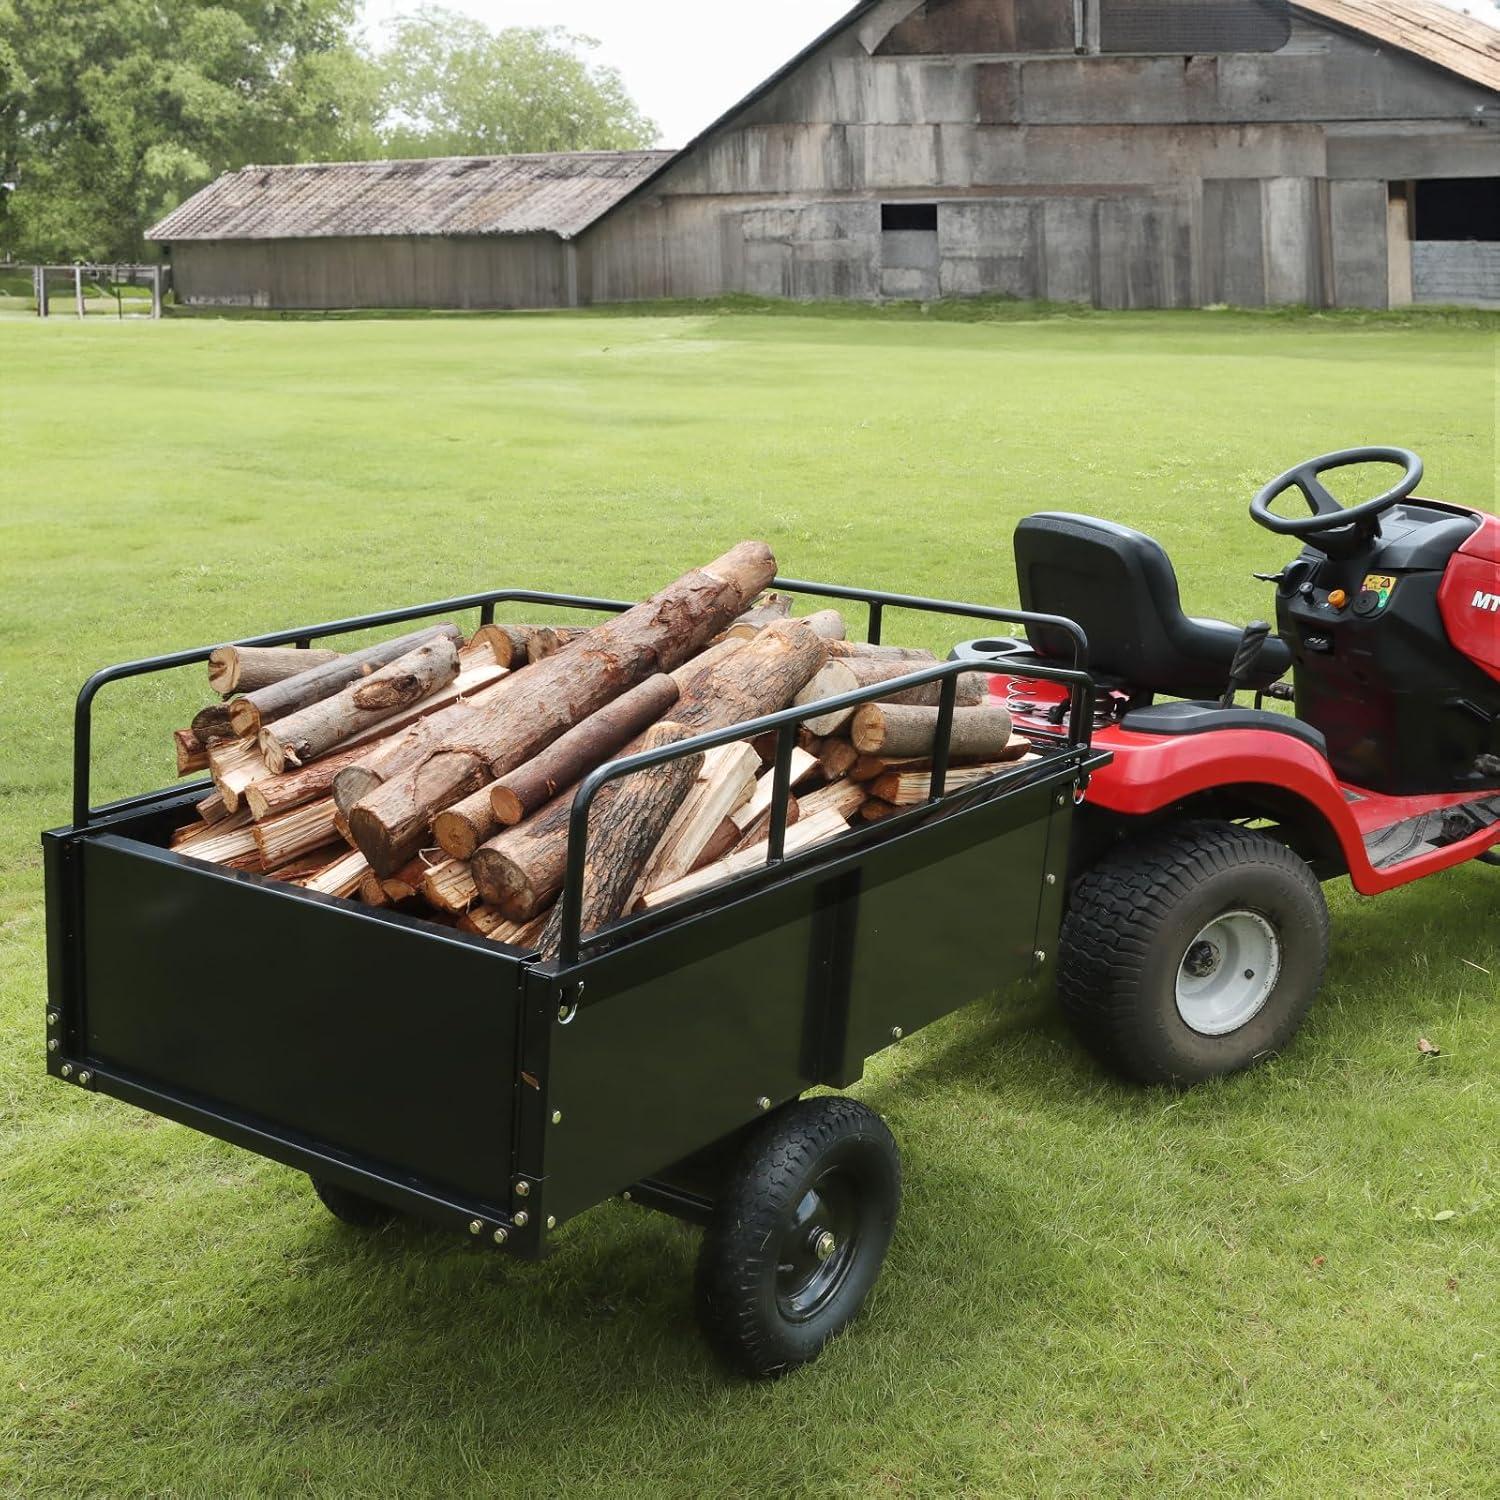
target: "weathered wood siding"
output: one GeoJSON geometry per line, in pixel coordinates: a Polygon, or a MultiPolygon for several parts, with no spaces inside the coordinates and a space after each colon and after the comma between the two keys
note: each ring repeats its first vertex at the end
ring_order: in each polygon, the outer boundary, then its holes
{"type": "Polygon", "coordinates": [[[830,42],[581,238],[578,287],[585,302],[741,292],[797,298],[929,297],[994,293],[1128,307],[1292,303],[1385,306],[1389,281],[1385,200],[1392,179],[1500,175],[1500,96],[1375,44],[1299,18],[1279,52],[1157,56],[1074,55],[1073,0],[891,0],[830,42]],[[881,232],[880,203],[906,199],[939,204],[937,232],[881,232]]]}
{"type": "Polygon", "coordinates": [[[543,308],[569,305],[571,247],[550,234],[487,237],[315,238],[293,240],[185,241],[172,247],[173,281],[178,300],[191,305],[252,306],[297,310],[373,308],[543,308]]]}

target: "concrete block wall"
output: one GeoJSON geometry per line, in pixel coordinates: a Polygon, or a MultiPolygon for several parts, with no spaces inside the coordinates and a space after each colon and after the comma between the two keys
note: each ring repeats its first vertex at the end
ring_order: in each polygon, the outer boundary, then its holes
{"type": "Polygon", "coordinates": [[[1413,300],[1417,302],[1500,308],[1500,243],[1465,241],[1417,241],[1412,244],[1413,274],[1413,300]]]}

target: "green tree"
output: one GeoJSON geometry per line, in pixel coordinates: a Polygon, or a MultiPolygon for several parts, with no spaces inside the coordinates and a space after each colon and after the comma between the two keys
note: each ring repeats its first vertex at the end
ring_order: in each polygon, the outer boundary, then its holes
{"type": "Polygon", "coordinates": [[[357,0],[0,0],[0,180],[15,183],[14,192],[0,191],[0,248],[22,258],[133,258],[142,253],[144,231],[156,218],[222,171],[251,162],[278,162],[368,154],[379,93],[376,72],[349,40],[357,0]]]}
{"type": "Polygon", "coordinates": [[[616,70],[591,63],[585,55],[599,43],[559,27],[513,28],[497,31],[440,6],[425,6],[395,23],[388,46],[380,53],[385,119],[382,131],[384,149],[390,156],[495,155],[523,152],[633,149],[654,145],[659,129],[637,107],[616,70]]]}

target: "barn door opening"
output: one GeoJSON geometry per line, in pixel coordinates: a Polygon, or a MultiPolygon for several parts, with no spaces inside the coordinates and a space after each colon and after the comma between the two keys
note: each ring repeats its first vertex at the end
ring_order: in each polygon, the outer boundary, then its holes
{"type": "Polygon", "coordinates": [[[931,301],[939,298],[941,262],[938,227],[938,205],[931,203],[901,201],[881,204],[881,295],[886,298],[931,301]]]}

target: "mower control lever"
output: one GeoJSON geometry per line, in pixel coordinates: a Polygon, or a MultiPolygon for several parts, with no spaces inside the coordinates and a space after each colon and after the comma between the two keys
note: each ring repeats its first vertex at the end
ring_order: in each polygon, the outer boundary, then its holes
{"type": "Polygon", "coordinates": [[[1254,621],[1247,625],[1232,663],[1228,685],[1220,700],[1219,706],[1224,709],[1232,708],[1236,694],[1250,679],[1271,632],[1271,625],[1265,621],[1254,621]]]}

